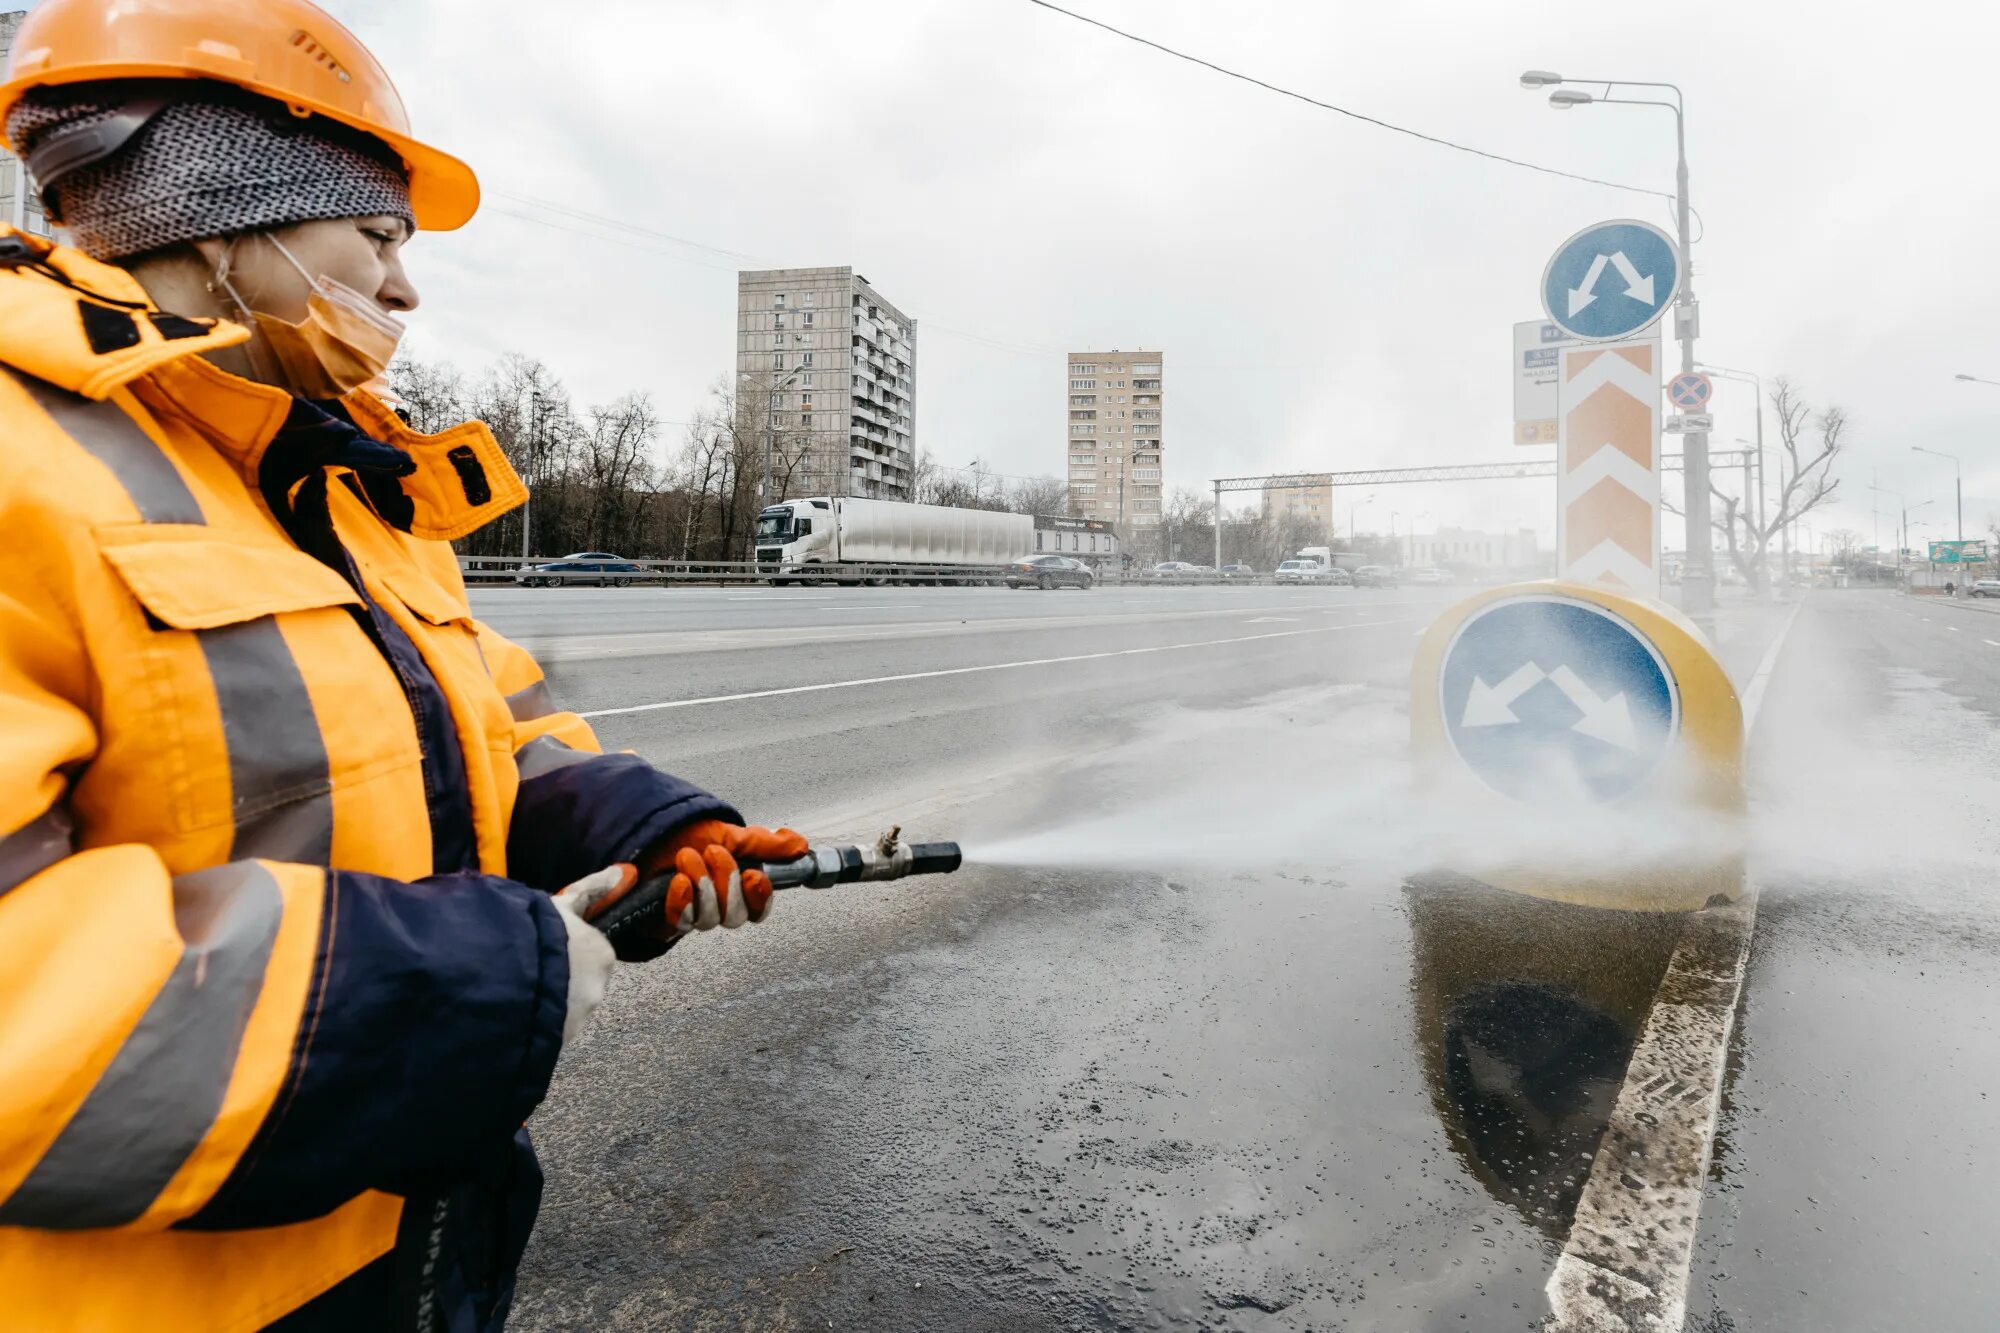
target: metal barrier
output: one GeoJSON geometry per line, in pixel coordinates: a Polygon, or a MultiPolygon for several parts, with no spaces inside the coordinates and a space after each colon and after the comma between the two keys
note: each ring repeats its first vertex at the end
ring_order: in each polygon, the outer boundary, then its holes
{"type": "MultiPolygon", "coordinates": [[[[595,583],[600,579],[658,586],[687,585],[775,584],[855,586],[866,585],[1003,586],[1007,570],[1000,565],[941,568],[890,563],[853,562],[812,565],[810,574],[795,572],[778,574],[768,565],[752,561],[701,561],[629,560],[639,571],[565,576],[562,583],[595,583]]],[[[1099,586],[1274,586],[1273,575],[1202,577],[1163,571],[1102,569],[1094,572],[1099,586]]],[[[465,582],[479,587],[518,583],[525,564],[517,558],[460,556],[459,563],[465,582]]],[[[537,558],[525,562],[528,578],[541,566],[559,562],[560,557],[537,558]]]]}

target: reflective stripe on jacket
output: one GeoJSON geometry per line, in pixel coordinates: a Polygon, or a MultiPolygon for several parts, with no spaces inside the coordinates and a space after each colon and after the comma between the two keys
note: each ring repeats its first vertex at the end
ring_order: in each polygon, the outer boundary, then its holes
{"type": "Polygon", "coordinates": [[[543,1095],[557,1055],[567,982],[565,934],[546,892],[612,860],[630,858],[688,819],[737,816],[724,803],[627,755],[602,756],[586,723],[557,709],[532,658],[472,618],[448,542],[520,503],[525,492],[487,429],[475,423],[421,437],[365,393],[343,404],[360,438],[403,450],[415,470],[385,483],[333,462],[267,494],[278,452],[306,447],[290,396],[224,373],[198,354],[245,339],[243,329],[159,314],[126,273],[23,236],[40,260],[0,272],[0,737],[0,1284],[7,1329],[250,1330],[270,1325],[389,1328],[490,1329],[503,1318],[540,1182],[519,1127],[543,1095]],[[293,538],[312,517],[273,509],[322,495],[314,554],[293,538]]]}

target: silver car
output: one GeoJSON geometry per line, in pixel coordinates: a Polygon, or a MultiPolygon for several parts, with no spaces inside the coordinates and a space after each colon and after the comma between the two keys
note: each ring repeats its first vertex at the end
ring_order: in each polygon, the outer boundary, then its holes
{"type": "Polygon", "coordinates": [[[518,585],[552,587],[569,584],[624,587],[645,576],[646,571],[636,563],[612,557],[589,559],[566,559],[537,566],[522,566],[515,572],[514,579],[518,585]]]}

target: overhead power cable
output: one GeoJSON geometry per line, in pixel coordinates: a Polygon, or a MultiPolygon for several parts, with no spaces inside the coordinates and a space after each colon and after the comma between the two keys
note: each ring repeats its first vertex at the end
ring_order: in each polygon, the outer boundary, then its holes
{"type": "Polygon", "coordinates": [[[1027,0],[1033,4],[1162,53],[1311,106],[1383,129],[1456,151],[1545,174],[1622,191],[1669,199],[1676,197],[1672,193],[1588,176],[1521,160],[1415,130],[1304,94],[1163,44],[1045,0],[1027,0]]]}

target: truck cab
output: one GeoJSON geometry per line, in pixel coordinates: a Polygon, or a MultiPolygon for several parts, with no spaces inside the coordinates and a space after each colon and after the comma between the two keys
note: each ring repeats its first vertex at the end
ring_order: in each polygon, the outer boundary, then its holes
{"type": "Polygon", "coordinates": [[[835,520],[830,499],[797,499],[765,507],[759,512],[755,530],[756,559],[761,573],[796,574],[807,564],[825,563],[834,559],[835,520]]]}

